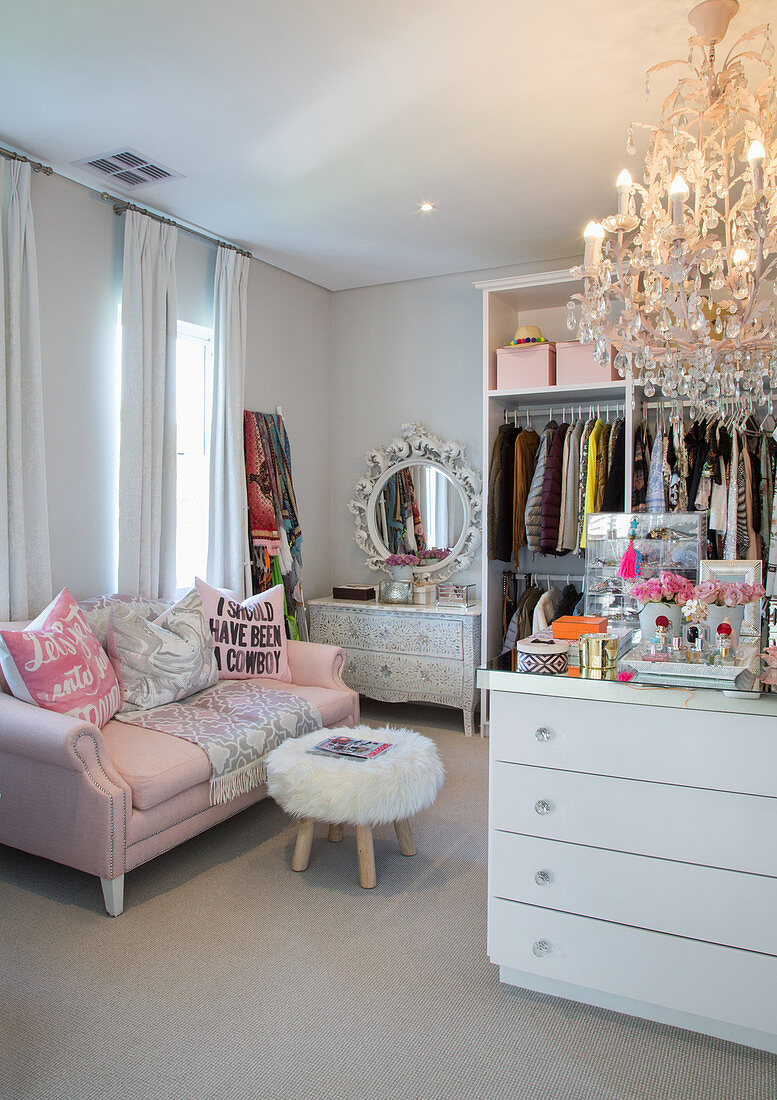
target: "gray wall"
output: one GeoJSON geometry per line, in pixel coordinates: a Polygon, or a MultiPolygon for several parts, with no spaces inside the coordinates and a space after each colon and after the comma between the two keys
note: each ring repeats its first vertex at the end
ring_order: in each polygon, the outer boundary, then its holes
{"type": "MultiPolygon", "coordinates": [[[[371,572],[353,538],[353,518],[347,510],[357,478],[368,472],[363,456],[372,448],[384,446],[397,436],[403,423],[418,421],[437,435],[464,443],[471,467],[480,468],[482,397],[481,388],[482,350],[481,296],[472,286],[472,275],[457,275],[341,291],[334,295],[332,358],[332,462],[331,469],[333,582],[378,581],[386,575],[371,572]]],[[[456,579],[477,581],[476,571],[456,579]]]]}
{"type": "MultiPolygon", "coordinates": [[[[34,176],[32,193],[38,258],[47,479],[54,590],[67,585],[77,598],[112,590],[115,584],[117,439],[117,334],[124,220],[94,193],[63,178],[34,176]]],[[[246,395],[246,407],[268,412],[282,404],[292,443],[292,459],[304,534],[306,596],[325,594],[329,588],[330,503],[329,498],[329,372],[331,293],[261,262],[253,260],[250,273],[246,395]]],[[[178,313],[182,320],[211,327],[215,246],[179,232],[177,252],[178,313]]]]}
{"type": "Polygon", "coordinates": [[[291,443],[293,478],[303,534],[303,586],[306,599],[331,594],[330,565],[330,396],[329,369],[332,293],[264,263],[253,262],[249,283],[249,314],[245,408],[271,413],[280,404],[291,443]]]}
{"type": "MultiPolygon", "coordinates": [[[[385,445],[397,436],[403,423],[417,420],[438,436],[464,443],[469,464],[483,476],[483,391],[483,336],[482,293],[473,286],[474,281],[566,267],[570,261],[559,260],[340,291],[334,295],[332,358],[332,465],[331,469],[333,582],[379,581],[385,574],[371,572],[353,538],[354,522],[347,509],[357,478],[368,472],[363,456],[372,448],[385,445]]],[[[454,579],[480,586],[480,565],[477,559],[472,568],[454,579]]]]}

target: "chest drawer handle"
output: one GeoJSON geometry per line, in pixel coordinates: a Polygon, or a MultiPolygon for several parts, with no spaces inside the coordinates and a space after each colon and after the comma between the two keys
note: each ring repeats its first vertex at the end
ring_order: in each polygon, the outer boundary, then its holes
{"type": "Polygon", "coordinates": [[[552,945],[546,940],[539,940],[534,942],[532,948],[533,954],[537,957],[544,957],[551,953],[552,949],[552,945]]]}
{"type": "Polygon", "coordinates": [[[547,742],[551,740],[553,736],[552,732],[547,727],[541,727],[536,730],[535,735],[536,739],[540,742],[547,742]]]}
{"type": "Polygon", "coordinates": [[[540,870],[535,873],[534,879],[536,884],[540,886],[547,885],[552,881],[552,874],[546,870],[540,870]]]}
{"type": "Polygon", "coordinates": [[[552,809],[552,805],[547,799],[542,799],[535,802],[534,809],[537,815],[544,816],[550,813],[552,809]]]}

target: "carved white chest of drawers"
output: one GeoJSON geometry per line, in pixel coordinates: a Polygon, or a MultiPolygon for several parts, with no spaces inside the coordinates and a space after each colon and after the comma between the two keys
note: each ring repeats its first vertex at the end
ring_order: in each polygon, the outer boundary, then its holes
{"type": "Polygon", "coordinates": [[[309,601],[311,641],[341,646],[348,652],[342,676],[348,686],[371,698],[393,702],[415,701],[437,703],[463,710],[465,734],[473,735],[476,698],[475,673],[480,651],[480,604],[465,609],[437,608],[413,605],[393,605],[322,598],[309,601]]]}
{"type": "Polygon", "coordinates": [[[490,687],[489,954],[505,982],[685,1027],[777,1052],[777,844],[777,698],[727,699],[718,692],[643,688],[487,671],[479,674],[480,687],[490,687]]]}

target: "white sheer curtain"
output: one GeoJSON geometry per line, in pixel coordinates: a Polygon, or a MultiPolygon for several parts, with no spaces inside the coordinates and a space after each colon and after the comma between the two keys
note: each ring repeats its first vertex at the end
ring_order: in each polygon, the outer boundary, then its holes
{"type": "Polygon", "coordinates": [[[249,557],[246,481],[243,436],[244,381],[245,373],[247,297],[250,258],[220,245],[217,254],[214,301],[214,357],[210,471],[209,524],[207,579],[209,583],[245,595],[245,572],[249,557]]]}
{"type": "Polygon", "coordinates": [[[176,461],[175,360],[177,331],[175,261],[177,228],[159,222],[139,212],[127,210],[125,217],[122,316],[122,348],[119,485],[119,550],[118,579],[120,592],[153,597],[174,595],[176,588],[176,461]]]}
{"type": "Polygon", "coordinates": [[[3,338],[0,348],[0,545],[0,620],[32,618],[51,601],[52,593],[43,422],[37,266],[30,192],[31,169],[28,163],[0,159],[0,316],[3,338]]]}

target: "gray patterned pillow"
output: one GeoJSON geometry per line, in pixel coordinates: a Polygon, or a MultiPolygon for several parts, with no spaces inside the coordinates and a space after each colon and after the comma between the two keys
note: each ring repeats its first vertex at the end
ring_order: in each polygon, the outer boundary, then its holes
{"type": "Polygon", "coordinates": [[[108,650],[122,683],[124,702],[121,712],[145,710],[184,698],[214,684],[218,679],[213,640],[204,613],[202,600],[195,588],[151,622],[128,607],[118,603],[114,605],[108,636],[108,650]]]}
{"type": "Polygon", "coordinates": [[[145,619],[154,619],[176,601],[169,599],[158,599],[120,594],[102,595],[79,601],[79,606],[84,613],[88,624],[97,637],[103,647],[107,649],[107,637],[113,608],[119,604],[135,612],[145,619]]]}

